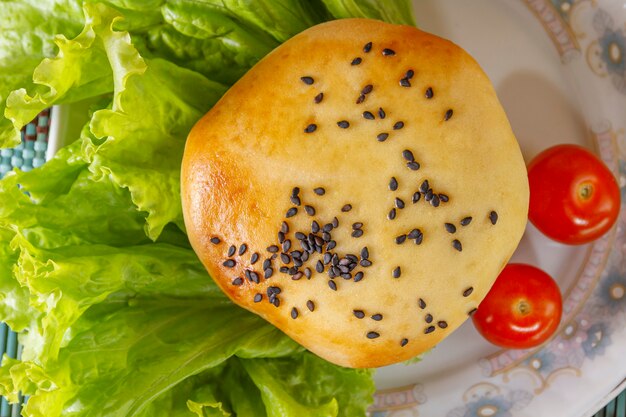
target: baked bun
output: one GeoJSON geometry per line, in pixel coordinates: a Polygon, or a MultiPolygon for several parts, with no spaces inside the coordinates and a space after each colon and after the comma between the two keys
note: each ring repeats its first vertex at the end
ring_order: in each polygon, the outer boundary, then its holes
{"type": "Polygon", "coordinates": [[[462,324],[482,300],[518,244],[526,225],[529,194],[525,166],[515,137],[488,78],[470,56],[455,44],[414,28],[361,19],[346,19],[321,24],[305,31],[278,47],[239,80],[192,130],[187,141],[182,167],[182,203],[190,242],[213,279],[234,302],[264,318],[311,351],[336,364],[351,367],[379,367],[408,359],[433,347],[462,324]]]}

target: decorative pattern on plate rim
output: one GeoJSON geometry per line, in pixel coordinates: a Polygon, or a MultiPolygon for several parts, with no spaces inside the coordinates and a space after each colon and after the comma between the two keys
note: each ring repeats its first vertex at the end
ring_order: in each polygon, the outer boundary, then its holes
{"type": "MultiPolygon", "coordinates": [[[[564,292],[564,321],[558,333],[541,349],[500,351],[478,361],[487,379],[468,388],[461,397],[463,404],[451,408],[445,417],[512,417],[516,410],[522,410],[549,387],[555,379],[564,376],[580,377],[583,363],[601,357],[612,342],[611,334],[626,327],[626,205],[622,205],[616,228],[592,245],[583,266],[574,284],[564,292]],[[533,385],[532,392],[510,383],[521,375],[533,385]]],[[[587,69],[600,78],[610,79],[617,97],[626,93],[626,32],[616,25],[608,12],[599,6],[600,0],[521,0],[535,15],[555,45],[564,66],[585,57],[587,69]],[[576,25],[584,7],[593,11],[592,24],[595,31],[594,40],[576,25]]],[[[622,192],[622,201],[626,201],[626,138],[623,129],[615,130],[612,122],[605,117],[597,120],[588,117],[593,140],[602,159],[616,173],[622,192]]],[[[418,415],[418,406],[428,401],[425,396],[419,401],[412,401],[408,395],[412,387],[399,388],[376,393],[372,417],[412,417],[418,415]]]]}

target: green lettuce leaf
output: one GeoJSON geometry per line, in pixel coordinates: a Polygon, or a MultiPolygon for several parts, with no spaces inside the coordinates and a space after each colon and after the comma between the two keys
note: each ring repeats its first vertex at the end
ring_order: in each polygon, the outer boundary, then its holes
{"type": "Polygon", "coordinates": [[[386,1],[384,2],[376,0],[322,0],[324,4],[330,12],[336,18],[347,18],[354,17],[378,19],[392,23],[415,26],[415,20],[412,7],[411,2],[402,0],[398,1],[386,1]]]}
{"type": "Polygon", "coordinates": [[[54,42],[55,36],[62,35],[73,37],[79,33],[82,27],[82,16],[79,0],[23,0],[17,1],[5,0],[0,3],[0,18],[2,22],[2,30],[0,30],[0,147],[14,146],[19,144],[20,139],[19,130],[21,126],[15,127],[8,119],[4,118],[5,102],[11,91],[24,87],[33,88],[32,77],[33,71],[43,58],[54,56],[57,52],[54,42]]]}

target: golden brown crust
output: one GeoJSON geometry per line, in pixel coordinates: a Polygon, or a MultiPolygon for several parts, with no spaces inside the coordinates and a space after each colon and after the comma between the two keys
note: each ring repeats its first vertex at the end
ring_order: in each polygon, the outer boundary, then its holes
{"type": "MultiPolygon", "coordinates": [[[[376,367],[406,360],[432,347],[458,327],[479,303],[518,244],[526,224],[528,189],[525,167],[519,148],[489,80],[470,56],[450,42],[407,26],[397,26],[365,19],[350,19],[324,23],[301,33],[272,52],[243,77],[193,129],[186,145],[181,179],[184,214],[190,241],[213,279],[233,301],[265,318],[310,350],[332,362],[349,367],[376,367]],[[265,280],[263,262],[273,255],[266,248],[277,244],[283,220],[288,224],[291,247],[285,252],[304,251],[294,233],[311,234],[313,219],[322,227],[337,218],[339,225],[329,232],[337,246],[329,251],[327,242],[320,241],[322,249],[346,260],[351,278],[329,278],[329,263],[320,274],[314,269],[322,255],[314,251],[298,270],[311,269],[311,278],[292,279],[289,273],[280,273],[281,257],[271,260],[273,275],[265,280]],[[411,200],[426,179],[434,195],[445,194],[450,200],[434,207],[421,192],[418,203],[411,200]],[[421,244],[416,244],[415,234],[398,245],[394,239],[418,228],[423,235],[421,244]],[[279,307],[269,303],[268,287],[280,287],[279,307]],[[362,247],[368,247],[372,266],[359,266],[362,247]],[[363,236],[353,237],[353,223],[362,222],[363,236]],[[300,206],[293,205],[292,188],[299,187],[300,206]],[[420,169],[407,168],[411,156],[405,150],[411,151],[420,169]],[[359,96],[367,85],[374,86],[359,104],[359,96]],[[347,253],[358,256],[356,267],[350,265],[347,253]],[[388,219],[390,211],[401,202],[394,220],[388,219]],[[299,214],[286,218],[287,210],[296,206],[299,214]],[[394,192],[389,187],[392,176],[399,186],[394,192]],[[489,215],[494,210],[499,218],[494,226],[489,215]],[[306,214],[305,205],[314,207],[315,215],[306,214]],[[365,110],[374,114],[374,121],[363,117],[365,110]],[[325,195],[316,195],[314,188],[324,187],[325,195]],[[347,203],[354,207],[347,213],[340,209],[347,203]],[[336,123],[348,120],[349,128],[341,128],[336,123]],[[311,123],[317,125],[314,132],[304,132],[311,123]],[[381,132],[389,135],[383,142],[376,139],[381,132]],[[223,266],[229,258],[236,262],[234,267],[223,266]],[[393,270],[399,266],[402,274],[394,279],[393,270]],[[470,215],[471,222],[463,227],[461,220],[470,215]],[[373,43],[369,53],[362,50],[369,41],[373,43]],[[259,260],[251,265],[252,254],[259,253],[259,260]],[[364,311],[364,318],[355,317],[354,310],[364,311]],[[314,79],[310,85],[300,79],[305,76],[314,79]],[[244,254],[238,255],[241,244],[247,244],[244,254]],[[359,271],[364,273],[361,282],[354,279],[359,271]],[[234,255],[227,254],[231,245],[237,247],[234,255]],[[402,129],[393,129],[397,122],[405,123],[402,129]],[[359,65],[350,65],[357,56],[361,58],[359,65]],[[461,243],[462,252],[455,248],[455,239],[461,243]],[[221,239],[219,244],[210,243],[213,236],[221,239]],[[253,302],[256,294],[262,294],[261,302],[253,302]],[[307,301],[314,302],[314,312],[307,307],[307,301]],[[410,69],[414,76],[402,82],[410,69]],[[383,55],[385,47],[396,53],[383,55]],[[232,285],[239,276],[243,285],[232,285]],[[381,321],[371,317],[381,313],[381,321]]],[[[287,268],[295,266],[291,257],[287,268]]]]}

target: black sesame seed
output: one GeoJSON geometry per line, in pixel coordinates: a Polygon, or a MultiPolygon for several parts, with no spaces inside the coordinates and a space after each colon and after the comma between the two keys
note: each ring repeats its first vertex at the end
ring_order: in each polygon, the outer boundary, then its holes
{"type": "Polygon", "coordinates": [[[384,142],[389,136],[389,134],[387,133],[381,133],[377,135],[377,140],[380,142],[384,142]]]}
{"type": "Polygon", "coordinates": [[[302,262],[304,262],[308,261],[309,257],[309,253],[305,251],[304,253],[303,251],[301,258],[302,262]]]}
{"type": "Polygon", "coordinates": [[[409,79],[405,78],[401,78],[399,82],[400,86],[405,87],[411,87],[411,85],[409,79]]]}
{"type": "Polygon", "coordinates": [[[411,79],[414,75],[414,71],[411,69],[409,69],[406,73],[405,77],[408,79],[411,79]]]}
{"type": "Polygon", "coordinates": [[[231,283],[232,285],[237,286],[241,286],[243,283],[243,279],[240,277],[236,277],[231,283]]]}
{"type": "Polygon", "coordinates": [[[334,267],[332,267],[328,270],[328,274],[329,278],[333,279],[337,276],[340,271],[335,271],[334,267]]]}
{"type": "Polygon", "coordinates": [[[291,311],[291,315],[292,319],[296,319],[297,318],[299,313],[298,312],[297,308],[293,307],[291,311]]]}
{"type": "Polygon", "coordinates": [[[332,265],[337,266],[339,263],[339,258],[337,254],[333,254],[332,259],[331,261],[332,265]]]}
{"type": "Polygon", "coordinates": [[[211,243],[216,245],[220,243],[222,241],[217,237],[212,237],[210,240],[211,243]]]}
{"type": "Polygon", "coordinates": [[[460,221],[460,223],[462,226],[466,226],[470,224],[472,220],[472,217],[469,216],[464,218],[460,221]]]}
{"type": "Polygon", "coordinates": [[[302,240],[300,241],[302,249],[308,253],[312,252],[315,250],[311,246],[307,240],[302,240]]]}
{"type": "Polygon", "coordinates": [[[411,162],[407,162],[407,167],[412,170],[415,171],[420,169],[420,164],[417,162],[413,161],[411,162]]]}
{"type": "Polygon", "coordinates": [[[263,297],[263,295],[259,293],[255,294],[255,295],[253,299],[254,302],[257,303],[261,301],[262,301],[263,297]]]}
{"type": "Polygon", "coordinates": [[[287,264],[291,262],[291,258],[288,254],[284,253],[281,253],[280,256],[281,261],[285,264],[287,264]]]}
{"type": "Polygon", "coordinates": [[[344,120],[337,122],[337,124],[340,128],[345,129],[349,127],[350,125],[348,121],[344,120]]]}
{"type": "Polygon", "coordinates": [[[228,254],[227,255],[228,257],[232,257],[235,253],[236,251],[236,247],[233,245],[231,245],[228,250],[228,254]]]}
{"type": "Polygon", "coordinates": [[[477,308],[474,308],[469,311],[468,310],[468,314],[467,312],[468,316],[472,316],[477,310],[477,308]]]}
{"type": "Polygon", "coordinates": [[[447,328],[448,325],[446,321],[438,321],[437,324],[440,328],[444,329],[447,328]]]}
{"type": "Polygon", "coordinates": [[[295,259],[294,257],[293,262],[295,267],[299,267],[303,265],[303,261],[300,259],[295,259]]]}
{"type": "Polygon", "coordinates": [[[247,245],[245,243],[241,245],[239,249],[238,253],[240,256],[244,254],[245,253],[247,249],[247,245]]]}
{"type": "Polygon", "coordinates": [[[472,294],[473,290],[473,287],[468,287],[467,289],[463,291],[463,297],[467,297],[472,294]]]}
{"type": "Polygon", "coordinates": [[[361,93],[362,95],[366,95],[372,92],[373,90],[373,85],[369,84],[362,89],[361,93]]]}
{"type": "Polygon", "coordinates": [[[414,193],[412,199],[412,203],[416,203],[420,200],[421,196],[421,193],[419,191],[414,193]]]}
{"type": "Polygon", "coordinates": [[[395,238],[395,243],[397,244],[401,244],[405,242],[407,237],[407,235],[403,234],[404,235],[400,235],[395,238]]]}
{"type": "Polygon", "coordinates": [[[399,278],[401,275],[401,269],[398,265],[392,272],[393,279],[394,278],[399,278]]]}
{"type": "Polygon", "coordinates": [[[306,304],[307,307],[312,313],[315,309],[315,305],[313,301],[309,300],[308,300],[306,304]]]}
{"type": "Polygon", "coordinates": [[[304,270],[304,274],[307,279],[311,279],[312,273],[310,268],[308,267],[307,266],[304,270]]]}
{"type": "Polygon", "coordinates": [[[269,268],[271,265],[271,260],[269,259],[265,259],[262,265],[262,268],[265,269],[269,268]]]}
{"type": "Polygon", "coordinates": [[[408,340],[407,338],[403,338],[400,343],[401,347],[403,347],[407,345],[408,344],[408,340]]]}
{"type": "Polygon", "coordinates": [[[493,211],[491,211],[489,215],[490,222],[494,225],[496,224],[498,220],[498,216],[497,212],[493,211]]]}
{"type": "Polygon", "coordinates": [[[372,265],[372,262],[368,259],[363,259],[358,263],[363,267],[368,267],[372,265]]]}
{"type": "Polygon", "coordinates": [[[353,313],[356,318],[361,319],[365,317],[365,313],[361,310],[353,310],[353,313]]]}
{"type": "Polygon", "coordinates": [[[285,234],[289,232],[289,227],[288,225],[284,220],[281,225],[281,227],[280,231],[285,234]]]}
{"type": "Polygon", "coordinates": [[[381,321],[383,319],[383,315],[379,313],[372,315],[371,318],[372,319],[376,321],[381,321]]]}
{"type": "Polygon", "coordinates": [[[380,119],[385,119],[386,115],[385,111],[381,108],[379,108],[378,113],[380,119]]]}
{"type": "Polygon", "coordinates": [[[452,116],[453,115],[453,111],[452,109],[448,109],[445,114],[444,117],[444,121],[448,121],[452,116]]]}
{"type": "Polygon", "coordinates": [[[296,250],[295,250],[290,253],[293,259],[300,259],[302,256],[303,252],[296,250]]]}
{"type": "Polygon", "coordinates": [[[461,242],[457,239],[455,239],[454,241],[453,239],[452,245],[454,248],[455,249],[460,252],[462,251],[462,246],[461,242]]]}
{"type": "Polygon", "coordinates": [[[265,279],[269,279],[273,274],[274,272],[273,268],[269,267],[264,269],[264,277],[265,279]]]}
{"type": "Polygon", "coordinates": [[[279,251],[279,247],[276,245],[271,245],[267,247],[267,251],[271,253],[277,253],[279,251]]]}
{"type": "Polygon", "coordinates": [[[360,271],[356,273],[354,277],[354,282],[358,282],[362,280],[364,276],[364,273],[360,271]]]}
{"type": "Polygon", "coordinates": [[[369,111],[366,111],[362,114],[364,118],[370,120],[374,120],[375,118],[374,114],[369,111]]]}
{"type": "Polygon", "coordinates": [[[351,65],[358,65],[362,62],[362,58],[358,57],[354,58],[351,62],[351,65]]]}
{"type": "Polygon", "coordinates": [[[387,218],[390,220],[394,220],[396,217],[396,209],[394,208],[392,208],[388,214],[387,218]]]}
{"type": "Polygon", "coordinates": [[[332,223],[328,223],[323,226],[322,231],[328,233],[331,231],[332,231],[333,227],[332,223]]]}
{"type": "Polygon", "coordinates": [[[425,96],[428,100],[429,99],[433,98],[434,94],[432,88],[430,87],[428,87],[425,92],[425,96]]]}
{"type": "Polygon", "coordinates": [[[352,279],[352,275],[348,272],[343,272],[341,275],[342,278],[346,280],[350,280],[352,279]]]}
{"type": "Polygon", "coordinates": [[[427,314],[426,314],[425,318],[425,322],[427,323],[431,323],[433,320],[433,316],[429,313],[427,314]]]}
{"type": "Polygon", "coordinates": [[[331,236],[330,233],[327,232],[323,232],[322,238],[322,242],[319,242],[318,238],[317,240],[316,238],[316,243],[321,246],[325,243],[330,241],[331,240],[331,236]]]}
{"type": "Polygon", "coordinates": [[[404,150],[402,153],[403,158],[408,161],[411,162],[415,160],[413,153],[409,150],[404,150]]]}
{"type": "Polygon", "coordinates": [[[395,51],[389,48],[385,48],[384,50],[383,48],[382,55],[385,56],[391,56],[395,55],[395,51]]]}
{"type": "Polygon", "coordinates": [[[440,204],[440,200],[438,196],[439,195],[433,194],[431,201],[430,199],[430,204],[434,207],[438,207],[440,204]]]}
{"type": "Polygon", "coordinates": [[[412,229],[408,234],[408,238],[411,239],[415,239],[419,237],[423,233],[418,229],[412,229]]]}
{"type": "Polygon", "coordinates": [[[294,275],[293,275],[291,279],[295,281],[300,280],[304,275],[304,273],[302,272],[298,272],[294,275]]]}
{"type": "Polygon", "coordinates": [[[389,185],[389,189],[392,191],[396,191],[398,188],[398,183],[395,177],[392,177],[390,180],[389,185]]]}
{"type": "Polygon", "coordinates": [[[286,213],[286,217],[289,218],[295,216],[297,214],[298,210],[296,207],[291,207],[286,213]]]}
{"type": "Polygon", "coordinates": [[[300,232],[296,232],[294,236],[295,236],[295,238],[299,240],[303,240],[306,239],[306,235],[304,233],[300,232]]]}
{"type": "Polygon", "coordinates": [[[331,261],[333,257],[334,256],[330,254],[332,253],[326,252],[323,257],[323,263],[324,265],[328,265],[331,261]]]}
{"type": "Polygon", "coordinates": [[[275,307],[279,307],[280,305],[280,301],[277,297],[273,297],[270,301],[275,307]]]}
{"type": "Polygon", "coordinates": [[[277,295],[281,293],[281,291],[280,287],[273,286],[269,286],[267,289],[267,293],[268,297],[272,295],[277,295]]]}
{"type": "Polygon", "coordinates": [[[299,197],[297,196],[292,196],[291,195],[290,200],[294,205],[299,206],[301,205],[301,201],[299,197]]]}
{"type": "Polygon", "coordinates": [[[346,258],[340,259],[338,263],[339,265],[346,266],[350,264],[351,263],[350,259],[346,258]]]}
{"type": "Polygon", "coordinates": [[[327,250],[331,250],[335,248],[336,246],[336,241],[332,240],[330,240],[327,244],[326,248],[327,250]]]}
{"type": "Polygon", "coordinates": [[[418,304],[420,308],[420,309],[424,309],[426,308],[426,304],[424,300],[421,298],[419,298],[418,303],[418,304]]]}
{"type": "Polygon", "coordinates": [[[420,245],[423,241],[423,234],[420,234],[414,241],[416,245],[420,245]]]}
{"type": "Polygon", "coordinates": [[[288,273],[291,277],[292,276],[298,273],[298,268],[296,268],[295,266],[288,269],[288,273]]]}
{"type": "Polygon", "coordinates": [[[367,247],[363,247],[360,253],[361,259],[368,259],[369,257],[369,251],[367,247]]]}
{"type": "Polygon", "coordinates": [[[324,265],[319,259],[318,262],[316,264],[315,268],[318,273],[322,273],[324,270],[324,265]]]}
{"type": "Polygon", "coordinates": [[[312,133],[317,129],[317,125],[315,124],[309,124],[304,130],[305,133],[312,133]]]}
{"type": "Polygon", "coordinates": [[[320,92],[319,94],[315,96],[314,101],[317,105],[318,104],[322,101],[324,96],[323,92],[320,92]]]}
{"type": "Polygon", "coordinates": [[[333,217],[333,221],[332,219],[331,223],[334,228],[337,228],[339,226],[339,222],[337,217],[333,217]]]}
{"type": "Polygon", "coordinates": [[[399,130],[403,128],[404,126],[404,122],[400,121],[399,121],[395,123],[393,127],[394,130],[399,130]]]}
{"type": "Polygon", "coordinates": [[[229,259],[223,262],[223,266],[230,268],[234,267],[235,265],[235,261],[231,259],[229,259]]]}
{"type": "Polygon", "coordinates": [[[365,101],[366,96],[364,94],[360,94],[356,101],[356,104],[360,104],[365,101]]]}
{"type": "Polygon", "coordinates": [[[323,187],[318,187],[314,189],[314,193],[320,196],[324,195],[326,191],[325,190],[323,187]]]}
{"type": "Polygon", "coordinates": [[[370,52],[372,48],[372,42],[369,42],[364,46],[363,51],[366,53],[370,52]]]}
{"type": "Polygon", "coordinates": [[[313,207],[309,205],[305,205],[305,207],[304,208],[306,213],[310,216],[314,216],[316,212],[314,208],[315,207],[313,207]]]}
{"type": "Polygon", "coordinates": [[[300,189],[299,187],[294,187],[292,190],[292,194],[290,195],[294,197],[299,195],[300,189]]]}
{"type": "Polygon", "coordinates": [[[367,338],[370,339],[375,339],[379,337],[380,335],[379,333],[372,331],[371,331],[367,333],[367,338]]]}
{"type": "Polygon", "coordinates": [[[354,230],[351,234],[352,237],[357,238],[361,237],[363,234],[364,233],[362,229],[356,229],[358,230],[354,230]]]}
{"type": "MultiPolygon", "coordinates": [[[[315,220],[311,222],[311,232],[313,233],[317,233],[320,231],[320,227],[319,223],[315,220]]],[[[296,233],[296,237],[301,240],[306,238],[306,236],[302,233],[299,234],[303,237],[302,238],[298,237],[298,233],[296,233]]]]}
{"type": "Polygon", "coordinates": [[[433,195],[432,189],[429,189],[424,195],[425,200],[429,202],[433,199],[434,193],[433,195]]]}
{"type": "Polygon", "coordinates": [[[352,209],[352,205],[350,204],[345,204],[341,209],[342,212],[348,212],[352,209]]]}
{"type": "Polygon", "coordinates": [[[359,229],[363,227],[363,223],[361,222],[356,222],[352,224],[352,229],[354,230],[359,229]]]}
{"type": "Polygon", "coordinates": [[[286,274],[289,272],[289,267],[285,266],[283,266],[279,268],[279,272],[286,274]]]}
{"type": "Polygon", "coordinates": [[[336,291],[337,291],[337,286],[335,282],[331,280],[329,281],[328,282],[328,286],[329,286],[331,290],[336,291]]]}
{"type": "Polygon", "coordinates": [[[438,196],[441,202],[445,202],[444,203],[449,201],[449,197],[445,194],[440,194],[442,193],[438,194],[438,196]]]}
{"type": "Polygon", "coordinates": [[[345,257],[352,262],[354,262],[358,261],[358,257],[352,254],[346,254],[345,257]]]}
{"type": "Polygon", "coordinates": [[[430,189],[428,180],[424,180],[421,185],[420,188],[420,192],[425,193],[427,193],[429,189],[430,189]]]}
{"type": "Polygon", "coordinates": [[[259,275],[254,271],[250,271],[249,275],[249,279],[253,282],[257,284],[260,282],[259,275]]]}
{"type": "Polygon", "coordinates": [[[447,232],[452,234],[456,232],[456,228],[453,224],[449,223],[445,223],[444,225],[447,232]]]}
{"type": "Polygon", "coordinates": [[[255,264],[259,259],[259,254],[255,252],[255,253],[252,254],[250,262],[252,263],[250,264],[255,264]]]}
{"type": "Polygon", "coordinates": [[[304,76],[299,79],[303,80],[301,81],[308,85],[312,85],[314,83],[314,79],[310,76],[304,76]]]}
{"type": "Polygon", "coordinates": [[[431,326],[427,327],[424,331],[425,334],[428,334],[434,331],[435,330],[435,326],[431,326]]]}

